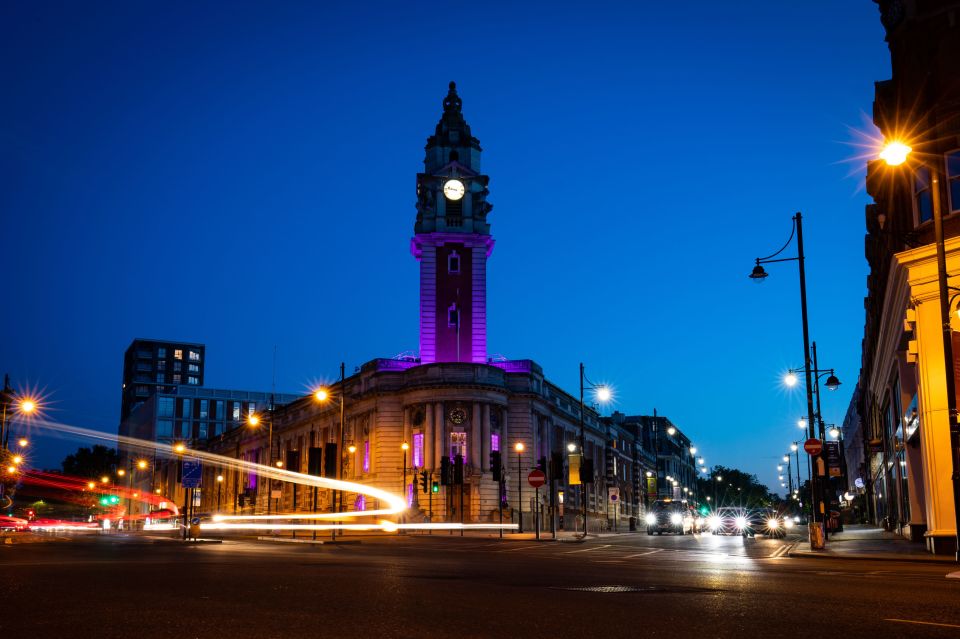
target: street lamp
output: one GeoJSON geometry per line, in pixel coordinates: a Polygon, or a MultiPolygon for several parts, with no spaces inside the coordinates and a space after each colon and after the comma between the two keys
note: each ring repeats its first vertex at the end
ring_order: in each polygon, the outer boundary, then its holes
{"type": "MultiPolygon", "coordinates": [[[[345,363],[341,361],[340,368],[339,421],[339,433],[337,443],[337,454],[339,458],[337,466],[337,480],[343,481],[343,471],[344,457],[343,453],[344,435],[345,407],[345,363]]],[[[314,399],[321,404],[329,400],[330,396],[329,390],[325,388],[318,388],[314,393],[314,399]]],[[[343,492],[339,489],[334,492],[333,499],[334,502],[333,507],[336,512],[342,512],[343,500],[343,492]]],[[[334,540],[336,536],[336,528],[331,528],[331,536],[334,540]]]]}
{"type": "MultiPolygon", "coordinates": [[[[798,211],[793,218],[793,227],[789,238],[782,248],[770,255],[762,258],[756,258],[756,264],[750,276],[757,283],[761,282],[768,276],[761,264],[788,261],[797,261],[799,269],[799,281],[804,360],[805,389],[807,404],[807,414],[811,439],[813,435],[813,424],[814,414],[811,375],[810,347],[806,291],[805,264],[802,228],[802,214],[798,211]],[[777,258],[789,246],[795,234],[797,241],[797,257],[777,258]]],[[[822,527],[816,535],[811,534],[811,548],[820,548],[822,544],[822,527]]],[[[817,518],[819,508],[815,507],[811,524],[811,533],[815,527],[820,525],[817,518]]],[[[814,489],[814,506],[820,506],[814,489]]]]}
{"type": "Polygon", "coordinates": [[[218,474],[216,478],[217,484],[217,512],[221,511],[220,510],[221,504],[221,494],[222,484],[224,480],[223,475],[218,474]]]}
{"type": "Polygon", "coordinates": [[[18,445],[22,448],[26,447],[29,443],[27,439],[25,438],[20,438],[18,441],[18,445]]]}
{"type": "MultiPolygon", "coordinates": [[[[273,442],[272,433],[273,421],[272,414],[267,421],[268,427],[267,458],[264,465],[267,466],[271,465],[272,459],[272,446],[273,442]]],[[[268,476],[266,479],[266,491],[267,515],[271,514],[271,496],[273,483],[272,478],[268,476]]],[[[259,427],[263,419],[254,413],[248,416],[247,421],[248,425],[253,428],[259,427]]]]}
{"type": "MultiPolygon", "coordinates": [[[[404,440],[401,445],[403,461],[403,471],[402,492],[404,496],[404,501],[409,505],[409,498],[406,480],[407,462],[407,456],[409,448],[409,444],[404,440]]],[[[400,518],[403,523],[404,515],[405,514],[401,513],[400,518]]]]}
{"type": "Polygon", "coordinates": [[[524,444],[521,442],[517,442],[514,447],[517,454],[518,486],[518,498],[519,520],[519,532],[523,533],[522,508],[522,468],[521,470],[522,453],[525,448],[524,444]]]}
{"type": "MultiPolygon", "coordinates": [[[[601,384],[595,384],[586,378],[584,365],[581,361],[579,365],[580,397],[579,408],[581,464],[581,470],[584,470],[584,461],[586,453],[585,440],[584,401],[584,385],[595,390],[595,397],[601,403],[609,402],[612,398],[612,391],[608,386],[601,384]]],[[[583,525],[583,537],[587,536],[587,484],[582,474],[580,478],[583,525]]],[[[591,476],[588,481],[594,481],[591,476]]]]}

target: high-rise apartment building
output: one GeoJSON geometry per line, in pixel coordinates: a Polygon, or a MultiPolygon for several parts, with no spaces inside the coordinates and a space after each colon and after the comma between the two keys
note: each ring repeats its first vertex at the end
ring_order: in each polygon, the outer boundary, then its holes
{"type": "Polygon", "coordinates": [[[178,386],[203,386],[204,380],[205,346],[202,344],[136,338],[125,351],[124,361],[121,412],[120,416],[121,422],[125,421],[135,409],[157,392],[176,393],[178,386]]]}

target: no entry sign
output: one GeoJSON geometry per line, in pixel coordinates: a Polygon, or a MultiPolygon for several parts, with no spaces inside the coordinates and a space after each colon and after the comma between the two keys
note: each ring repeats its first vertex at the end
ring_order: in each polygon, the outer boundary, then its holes
{"type": "Polygon", "coordinates": [[[538,469],[533,469],[528,475],[528,482],[532,487],[537,488],[545,484],[546,478],[545,474],[538,469]]]}
{"type": "Polygon", "coordinates": [[[821,453],[823,446],[822,442],[818,439],[814,438],[810,438],[804,442],[804,449],[809,455],[814,456],[818,455],[821,453]]]}

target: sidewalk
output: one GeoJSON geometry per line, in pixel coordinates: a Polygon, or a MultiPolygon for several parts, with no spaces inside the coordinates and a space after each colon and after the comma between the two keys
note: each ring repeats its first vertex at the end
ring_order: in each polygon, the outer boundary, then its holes
{"type": "Polygon", "coordinates": [[[838,559],[900,561],[955,564],[954,557],[950,555],[934,555],[928,552],[922,544],[911,542],[893,533],[868,525],[847,525],[843,532],[830,534],[826,542],[824,550],[811,550],[806,538],[787,554],[791,557],[806,558],[812,557],[838,559]]]}

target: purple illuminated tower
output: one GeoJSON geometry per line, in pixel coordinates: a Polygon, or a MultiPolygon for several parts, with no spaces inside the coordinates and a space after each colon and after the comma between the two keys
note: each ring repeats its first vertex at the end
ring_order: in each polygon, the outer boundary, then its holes
{"type": "Polygon", "coordinates": [[[417,217],[410,250],[420,263],[420,357],[422,363],[443,362],[487,363],[486,336],[486,262],[494,244],[487,218],[492,206],[486,202],[488,177],[480,173],[480,143],[472,134],[461,113],[462,102],[456,91],[455,82],[450,82],[448,94],[443,102],[443,113],[434,135],[429,137],[425,149],[424,172],[417,175],[417,217]]]}

